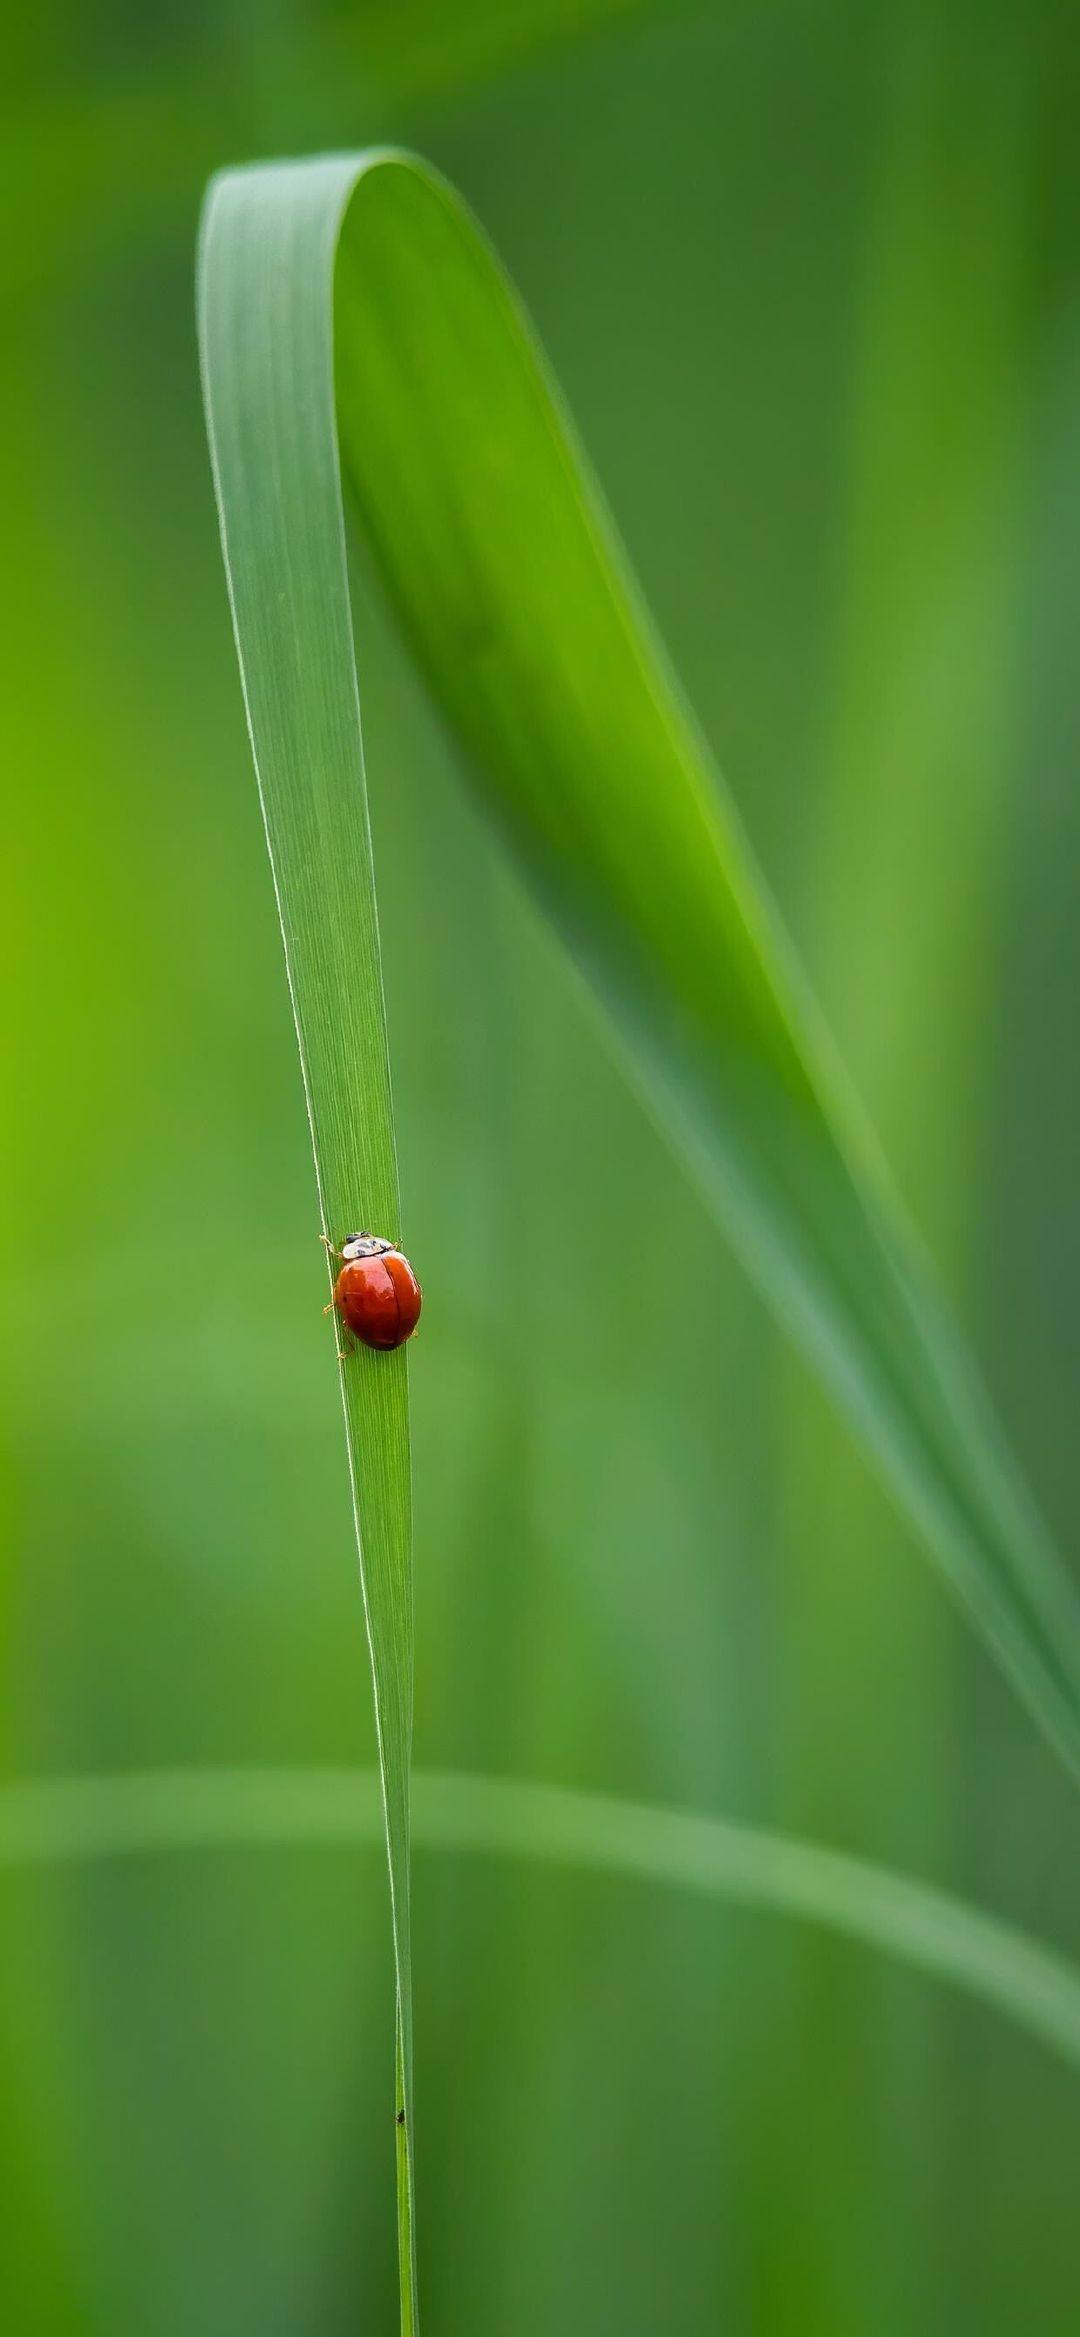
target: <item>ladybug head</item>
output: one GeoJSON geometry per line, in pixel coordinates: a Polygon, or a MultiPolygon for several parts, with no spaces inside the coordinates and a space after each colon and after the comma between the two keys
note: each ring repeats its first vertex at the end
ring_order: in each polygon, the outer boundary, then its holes
{"type": "Polygon", "coordinates": [[[392,1249],[393,1245],[384,1239],[365,1233],[356,1233],[348,1235],[342,1244],[341,1255],[346,1264],[366,1258],[383,1254],[392,1249]]]}

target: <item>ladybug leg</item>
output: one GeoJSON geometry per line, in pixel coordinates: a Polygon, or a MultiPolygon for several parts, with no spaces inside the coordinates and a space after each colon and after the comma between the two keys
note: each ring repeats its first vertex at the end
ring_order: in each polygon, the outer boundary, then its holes
{"type": "MultiPolygon", "coordinates": [[[[339,1338],[347,1342],[346,1346],[338,1345],[337,1354],[338,1361],[343,1364],[349,1361],[356,1351],[356,1342],[347,1326],[339,1325],[339,1338]]],[[[331,1305],[323,1309],[324,1316],[334,1311],[331,1305]]]]}
{"type": "MultiPolygon", "coordinates": [[[[328,1259],[341,1259],[342,1254],[334,1245],[326,1234],[320,1232],[317,1238],[323,1245],[328,1255],[328,1259]]],[[[335,1312],[335,1303],[332,1298],[322,1310],[324,1318],[335,1312]]],[[[348,1355],[338,1347],[338,1360],[343,1363],[348,1360],[348,1355]]],[[[350,1338],[350,1354],[352,1351],[352,1342],[346,1326],[341,1325],[342,1336],[350,1338]]]]}

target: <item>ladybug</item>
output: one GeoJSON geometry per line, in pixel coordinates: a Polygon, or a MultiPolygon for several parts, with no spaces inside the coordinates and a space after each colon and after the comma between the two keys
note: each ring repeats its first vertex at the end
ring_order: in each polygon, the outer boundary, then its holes
{"type": "Polygon", "coordinates": [[[324,1313],[336,1310],[347,1330],[365,1346],[384,1351],[396,1349],[412,1336],[421,1313],[422,1292],[405,1254],[390,1241],[365,1233],[348,1235],[339,1251],[322,1236],[329,1254],[342,1260],[331,1302],[324,1313]]]}

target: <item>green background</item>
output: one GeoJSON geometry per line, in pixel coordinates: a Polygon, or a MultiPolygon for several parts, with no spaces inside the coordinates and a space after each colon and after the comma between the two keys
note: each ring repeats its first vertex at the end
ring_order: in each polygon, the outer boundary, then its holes
{"type": "MultiPolygon", "coordinates": [[[[1069,12],[1045,4],[605,6],[387,1],[344,9],[45,9],[22,32],[2,165],[16,217],[3,266],[5,946],[12,1029],[4,1205],[4,1761],[13,1776],[179,1765],[372,1761],[370,1698],[306,1127],[218,554],[193,348],[192,239],[205,174],[244,156],[400,139],[432,155],[479,211],[533,312],[667,640],[1053,1528],[1076,1548],[1080,1289],[1074,1012],[1080,882],[1074,551],[1080,514],[1080,144],[1069,12]]],[[[378,610],[365,610],[361,658],[406,1226],[428,1305],[413,1359],[419,1760],[630,1793],[797,1829],[942,1882],[1080,1953],[1074,1797],[714,1232],[610,1063],[578,986],[469,807],[450,752],[378,610]]],[[[425,2326],[431,2333],[912,2337],[1074,2329],[1080,2288],[1076,2082],[1009,2027],[852,1946],[613,1881],[420,1853],[415,1874],[419,2209],[425,2326]]],[[[394,2327],[389,1920],[376,1850],[224,1851],[7,1880],[3,1895],[3,2307],[12,2328],[108,2337],[318,2337],[394,2327]]]]}

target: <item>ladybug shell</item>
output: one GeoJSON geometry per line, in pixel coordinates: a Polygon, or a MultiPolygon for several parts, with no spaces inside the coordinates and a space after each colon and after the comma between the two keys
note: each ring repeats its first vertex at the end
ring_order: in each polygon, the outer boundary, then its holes
{"type": "Polygon", "coordinates": [[[422,1303],[421,1289],[406,1258],[398,1250],[390,1249],[343,1264],[334,1288],[334,1305],[351,1333],[364,1344],[378,1350],[394,1350],[409,1338],[417,1325],[422,1303]]]}

